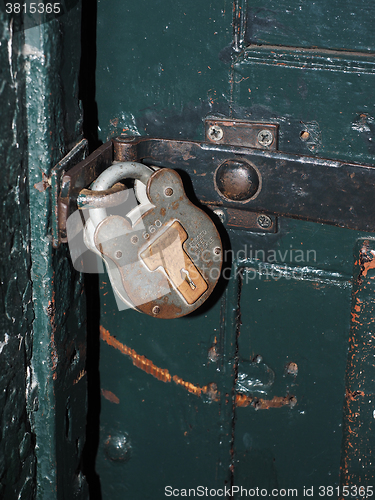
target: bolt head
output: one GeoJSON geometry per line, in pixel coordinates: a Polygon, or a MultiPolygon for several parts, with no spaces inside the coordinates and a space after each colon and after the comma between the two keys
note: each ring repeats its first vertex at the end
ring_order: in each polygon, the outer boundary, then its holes
{"type": "Polygon", "coordinates": [[[118,259],[120,259],[122,256],[123,255],[121,250],[117,250],[115,253],[115,257],[118,259]]]}
{"type": "Polygon", "coordinates": [[[226,198],[233,201],[244,201],[250,199],[257,193],[260,182],[258,174],[255,168],[247,162],[242,160],[227,160],[219,166],[216,172],[215,179],[217,188],[222,195],[226,198]]]}
{"type": "Polygon", "coordinates": [[[258,143],[262,146],[267,147],[271,145],[273,141],[273,135],[271,131],[264,129],[259,132],[257,136],[258,143]]]}
{"type": "Polygon", "coordinates": [[[154,315],[158,315],[160,312],[160,308],[159,306],[155,306],[152,308],[152,312],[154,315]]]}
{"type": "Polygon", "coordinates": [[[165,188],[164,192],[165,196],[169,197],[172,196],[173,192],[173,189],[169,187],[168,187],[166,188],[165,188]]]}
{"type": "Polygon", "coordinates": [[[213,125],[209,127],[208,132],[207,134],[209,139],[216,142],[220,141],[223,137],[223,131],[221,127],[217,125],[213,125]]]}
{"type": "Polygon", "coordinates": [[[130,240],[132,244],[134,244],[138,243],[139,239],[138,240],[138,236],[134,235],[130,238],[132,239],[130,240]]]}

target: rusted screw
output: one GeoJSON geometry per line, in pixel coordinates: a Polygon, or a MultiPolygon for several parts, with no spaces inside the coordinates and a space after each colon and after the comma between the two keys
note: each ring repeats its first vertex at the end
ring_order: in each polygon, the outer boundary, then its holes
{"type": "Polygon", "coordinates": [[[158,315],[160,312],[160,308],[159,306],[155,306],[152,308],[152,312],[154,315],[158,315]]]}
{"type": "Polygon", "coordinates": [[[305,142],[309,139],[310,135],[310,133],[309,132],[305,130],[306,131],[302,131],[300,135],[300,139],[305,142]]]}
{"type": "Polygon", "coordinates": [[[298,372],[298,367],[297,363],[293,362],[289,362],[286,366],[286,373],[295,376],[297,376],[298,372]]]}
{"type": "Polygon", "coordinates": [[[273,140],[273,134],[268,130],[264,129],[259,132],[257,136],[258,143],[263,146],[268,146],[272,144],[273,140]]]}
{"type": "Polygon", "coordinates": [[[223,131],[221,127],[217,125],[213,125],[209,127],[208,132],[208,138],[213,141],[220,141],[223,137],[223,131]]]}
{"type": "Polygon", "coordinates": [[[173,189],[169,187],[167,188],[166,188],[164,192],[165,196],[169,197],[172,196],[173,192],[173,189]]]}
{"type": "Polygon", "coordinates": [[[221,251],[220,247],[215,247],[214,249],[214,253],[215,255],[219,255],[221,252],[221,251]]]}
{"type": "Polygon", "coordinates": [[[130,240],[132,244],[134,244],[138,243],[138,236],[134,235],[130,238],[132,239],[130,240]]]}
{"type": "Polygon", "coordinates": [[[262,228],[263,229],[267,229],[271,227],[272,225],[272,219],[268,216],[264,214],[258,216],[257,221],[258,226],[262,228]]]}
{"type": "Polygon", "coordinates": [[[121,253],[123,252],[119,250],[115,252],[115,256],[118,260],[119,259],[121,258],[123,254],[121,253]]]}

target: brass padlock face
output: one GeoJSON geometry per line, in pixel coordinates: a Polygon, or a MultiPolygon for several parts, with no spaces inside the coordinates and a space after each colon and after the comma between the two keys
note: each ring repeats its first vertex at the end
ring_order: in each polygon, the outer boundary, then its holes
{"type": "Polygon", "coordinates": [[[160,169],[150,176],[147,186],[147,196],[154,207],[149,210],[132,226],[125,218],[116,215],[107,217],[97,226],[94,237],[95,245],[107,261],[112,284],[121,298],[121,292],[129,298],[138,310],[155,317],[164,319],[181,317],[197,309],[208,298],[220,277],[223,251],[220,237],[214,224],[207,214],[197,207],[186,197],[181,179],[175,171],[168,169],[160,169]]]}

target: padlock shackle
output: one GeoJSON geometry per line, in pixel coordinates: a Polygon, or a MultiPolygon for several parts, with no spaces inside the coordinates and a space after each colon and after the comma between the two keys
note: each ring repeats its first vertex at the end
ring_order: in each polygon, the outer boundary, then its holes
{"type": "MultiPolygon", "coordinates": [[[[130,179],[139,180],[146,185],[153,172],[153,170],[145,165],[135,162],[118,162],[120,163],[115,163],[102,172],[96,180],[92,184],[90,187],[92,191],[103,191],[110,188],[119,181],[125,179],[130,179]]],[[[105,208],[96,208],[89,210],[90,217],[94,226],[95,227],[108,216],[105,208]]]]}

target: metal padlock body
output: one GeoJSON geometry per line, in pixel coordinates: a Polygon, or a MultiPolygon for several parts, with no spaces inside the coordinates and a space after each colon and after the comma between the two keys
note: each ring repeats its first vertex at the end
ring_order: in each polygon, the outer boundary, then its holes
{"type": "Polygon", "coordinates": [[[207,214],[193,204],[186,196],[181,179],[175,171],[162,168],[153,173],[147,183],[147,195],[154,208],[149,210],[132,226],[128,220],[118,215],[109,216],[99,223],[94,234],[94,240],[96,247],[106,260],[109,274],[115,263],[117,272],[112,272],[111,281],[118,294],[129,298],[135,309],[155,317],[167,319],[181,317],[192,312],[202,305],[211,293],[220,276],[222,264],[222,246],[220,237],[214,224],[207,214]],[[121,293],[122,286],[125,292],[121,293]]]}

